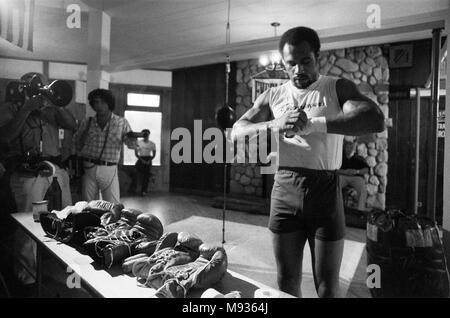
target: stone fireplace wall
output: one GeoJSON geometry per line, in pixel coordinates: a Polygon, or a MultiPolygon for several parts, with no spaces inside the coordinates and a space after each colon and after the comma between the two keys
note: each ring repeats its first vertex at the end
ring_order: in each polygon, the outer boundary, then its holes
{"type": "MultiPolygon", "coordinates": [[[[387,59],[380,46],[370,46],[327,51],[321,52],[319,59],[320,74],[335,76],[352,80],[364,94],[376,102],[380,107],[386,118],[388,118],[389,86],[389,69],[387,59]]],[[[383,132],[356,137],[352,136],[345,136],[345,142],[357,143],[357,153],[365,159],[370,168],[370,172],[365,177],[368,194],[367,203],[367,208],[385,208],[388,161],[388,154],[387,129],[383,132]]],[[[259,196],[263,196],[262,179],[259,167],[255,164],[232,164],[230,178],[230,193],[235,194],[243,194],[259,196]]],[[[256,60],[246,60],[237,62],[236,78],[237,82],[236,91],[236,114],[239,119],[252,105],[252,76],[264,70],[256,60]]]]}

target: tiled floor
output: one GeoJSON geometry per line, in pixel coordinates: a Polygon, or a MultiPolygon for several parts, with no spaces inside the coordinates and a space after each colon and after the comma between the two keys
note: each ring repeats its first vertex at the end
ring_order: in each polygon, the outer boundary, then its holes
{"type": "MultiPolygon", "coordinates": [[[[275,260],[273,254],[270,233],[267,228],[268,216],[227,210],[225,220],[225,246],[229,259],[229,269],[261,282],[277,289],[275,260]]],[[[140,209],[145,212],[149,212],[157,216],[163,224],[165,231],[183,231],[195,233],[204,241],[222,243],[223,214],[222,210],[212,207],[213,198],[209,198],[170,193],[158,193],[152,192],[146,197],[123,197],[122,202],[127,207],[140,209]]],[[[347,227],[344,248],[344,254],[340,274],[342,294],[346,297],[371,297],[365,284],[366,276],[366,260],[365,245],[366,235],[364,230],[347,227]]],[[[304,270],[302,288],[303,297],[317,297],[312,279],[311,258],[308,248],[305,248],[304,261],[304,270]]]]}

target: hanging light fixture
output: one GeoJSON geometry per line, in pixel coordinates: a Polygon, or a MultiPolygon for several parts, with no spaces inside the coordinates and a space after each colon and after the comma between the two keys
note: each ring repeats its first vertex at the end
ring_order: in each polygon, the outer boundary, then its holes
{"type": "MultiPolygon", "coordinates": [[[[259,59],[259,63],[263,66],[264,66],[267,71],[281,71],[285,70],[284,66],[282,62],[281,56],[278,51],[273,51],[269,54],[262,55],[259,59]]],[[[281,26],[279,22],[272,22],[270,25],[275,28],[274,29],[274,36],[276,39],[277,35],[277,27],[281,26]]]]}

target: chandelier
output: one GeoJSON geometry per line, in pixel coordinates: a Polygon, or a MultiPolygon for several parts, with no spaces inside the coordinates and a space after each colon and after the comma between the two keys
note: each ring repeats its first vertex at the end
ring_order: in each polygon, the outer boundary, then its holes
{"type": "MultiPolygon", "coordinates": [[[[269,54],[265,54],[261,56],[260,55],[259,62],[262,66],[264,66],[267,71],[284,71],[285,69],[283,64],[282,61],[280,53],[277,51],[271,51],[269,54]]],[[[277,35],[277,29],[280,25],[280,23],[278,22],[274,22],[270,24],[274,29],[274,36],[276,39],[277,35]]]]}

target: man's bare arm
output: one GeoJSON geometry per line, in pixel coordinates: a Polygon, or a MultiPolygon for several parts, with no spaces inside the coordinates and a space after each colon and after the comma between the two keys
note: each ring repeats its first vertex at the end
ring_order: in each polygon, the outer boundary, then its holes
{"type": "Polygon", "coordinates": [[[149,160],[153,160],[155,158],[156,154],[156,147],[155,145],[154,149],[151,150],[151,154],[150,155],[151,159],[149,160]]]}
{"type": "Polygon", "coordinates": [[[268,91],[266,91],[258,97],[255,102],[252,108],[249,109],[242,117],[237,120],[233,126],[232,133],[232,139],[235,140],[243,138],[246,136],[252,137],[257,135],[261,131],[268,130],[269,119],[271,118],[271,114],[268,101],[268,91]]]}
{"type": "Polygon", "coordinates": [[[277,130],[280,132],[294,129],[294,124],[298,122],[301,116],[300,111],[296,110],[290,111],[287,112],[277,119],[273,119],[273,116],[269,106],[268,94],[269,90],[267,90],[257,98],[252,108],[247,111],[233,126],[232,135],[232,140],[236,140],[247,137],[252,138],[257,136],[261,132],[269,130],[277,130]]]}
{"type": "Polygon", "coordinates": [[[77,130],[77,124],[75,119],[71,112],[66,109],[62,107],[58,107],[49,105],[44,107],[40,109],[41,113],[40,117],[52,125],[59,128],[67,129],[73,131],[77,130]]]}
{"type": "Polygon", "coordinates": [[[59,106],[56,110],[55,115],[57,124],[61,127],[65,129],[68,129],[74,131],[78,128],[77,127],[76,121],[74,117],[70,111],[64,108],[60,107],[59,106]]]}
{"type": "Polygon", "coordinates": [[[42,100],[39,96],[35,96],[26,100],[24,104],[13,118],[9,122],[4,125],[0,127],[0,142],[4,143],[8,143],[18,137],[27,119],[30,115],[33,110],[40,108],[42,104],[42,100]]]}
{"type": "Polygon", "coordinates": [[[359,91],[354,83],[345,79],[339,79],[336,84],[336,90],[339,100],[339,101],[343,108],[343,113],[330,117],[326,117],[327,132],[330,133],[355,136],[384,131],[385,128],[384,121],[384,116],[377,104],[369,98],[365,96],[359,91]]]}

